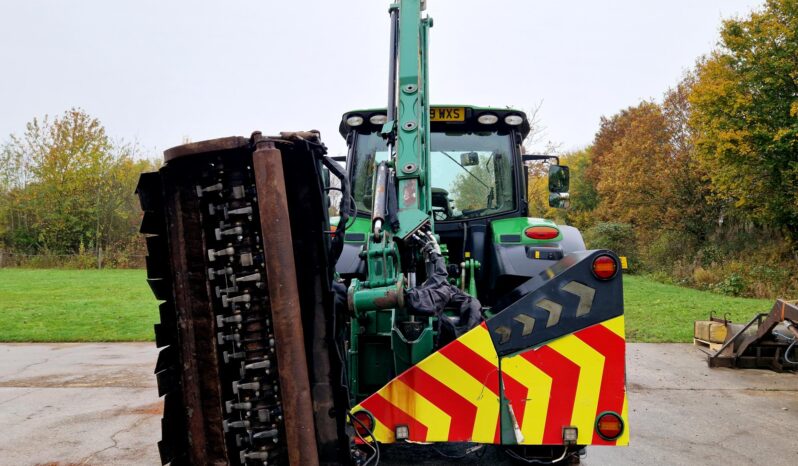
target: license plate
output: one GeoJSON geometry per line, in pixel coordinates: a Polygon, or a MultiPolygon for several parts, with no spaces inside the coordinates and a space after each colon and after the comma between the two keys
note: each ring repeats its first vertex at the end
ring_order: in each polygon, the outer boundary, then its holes
{"type": "Polygon", "coordinates": [[[465,109],[461,107],[448,107],[446,108],[431,108],[430,113],[430,120],[434,122],[459,122],[465,120],[465,109]]]}

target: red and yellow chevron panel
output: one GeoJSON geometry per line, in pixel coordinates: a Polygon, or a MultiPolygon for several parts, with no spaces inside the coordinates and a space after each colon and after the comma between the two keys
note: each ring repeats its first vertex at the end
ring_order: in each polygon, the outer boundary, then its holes
{"type": "Polygon", "coordinates": [[[500,410],[498,357],[486,327],[482,325],[473,329],[445,347],[404,372],[352,410],[365,409],[371,412],[376,422],[374,433],[377,440],[384,443],[393,443],[395,425],[409,425],[409,440],[424,442],[460,442],[469,441],[493,444],[500,436],[499,415],[500,410]]]}
{"type": "Polygon", "coordinates": [[[375,418],[374,437],[382,443],[395,442],[394,432],[397,425],[408,425],[409,440],[423,442],[458,442],[501,443],[502,435],[501,409],[502,403],[510,407],[521,434],[509,433],[521,444],[562,444],[562,427],[577,426],[579,445],[628,445],[628,427],[616,441],[605,441],[594,431],[597,415],[607,410],[621,414],[624,424],[628,426],[625,384],[625,348],[623,315],[554,340],[538,348],[500,359],[497,355],[485,324],[472,330],[400,375],[358,405],[352,410],[367,409],[375,418]]]}
{"type": "Polygon", "coordinates": [[[627,402],[625,384],[625,344],[623,315],[557,339],[535,349],[502,359],[502,379],[505,385],[505,397],[512,407],[523,438],[520,443],[532,445],[562,443],[562,429],[565,425],[578,427],[578,445],[628,445],[627,402]],[[603,440],[595,431],[595,423],[599,413],[610,411],[620,414],[625,427],[623,433],[616,441],[603,440]],[[511,390],[517,384],[522,385],[511,390]]]}

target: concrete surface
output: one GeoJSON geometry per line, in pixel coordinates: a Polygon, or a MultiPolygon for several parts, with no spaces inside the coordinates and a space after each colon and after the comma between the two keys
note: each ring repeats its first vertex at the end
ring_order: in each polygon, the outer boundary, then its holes
{"type": "Polygon", "coordinates": [[[626,448],[596,447],[588,448],[587,464],[647,464],[687,465],[704,464],[748,465],[798,465],[798,443],[794,441],[798,428],[798,375],[759,370],[711,369],[707,366],[704,353],[689,344],[629,344],[627,358],[627,377],[630,412],[630,446],[626,448]]]}
{"type": "MultiPolygon", "coordinates": [[[[158,352],[151,343],[119,344],[0,344],[0,465],[46,465],[50,466],[159,464],[156,442],[160,439],[160,404],[152,372],[158,352]]],[[[631,438],[632,445],[626,448],[590,447],[583,465],[694,464],[750,464],[789,465],[798,464],[798,445],[794,440],[798,427],[798,375],[755,370],[708,369],[701,352],[690,345],[672,344],[630,344],[627,356],[631,438]]],[[[425,464],[493,464],[504,462],[500,451],[490,451],[481,459],[444,461],[428,447],[422,454],[425,464]]],[[[406,450],[386,451],[386,464],[410,463],[406,450]]],[[[414,454],[412,464],[419,464],[422,458],[414,454]]]]}
{"type": "Polygon", "coordinates": [[[160,438],[160,420],[162,404],[158,396],[153,370],[158,352],[151,343],[126,343],[118,344],[0,344],[0,465],[40,465],[44,466],[160,464],[156,443],[160,438]]]}

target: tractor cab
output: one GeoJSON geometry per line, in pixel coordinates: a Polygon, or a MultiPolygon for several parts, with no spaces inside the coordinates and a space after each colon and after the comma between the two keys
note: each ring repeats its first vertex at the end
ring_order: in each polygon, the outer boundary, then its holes
{"type": "MultiPolygon", "coordinates": [[[[481,109],[469,107],[436,107],[431,110],[430,126],[430,185],[434,222],[462,222],[470,219],[514,215],[526,214],[525,178],[521,154],[521,143],[531,129],[523,112],[511,110],[481,109]]],[[[372,194],[372,177],[377,163],[388,159],[388,147],[380,132],[386,117],[384,110],[352,111],[344,115],[340,127],[341,134],[346,138],[350,149],[347,160],[353,195],[359,213],[371,210],[372,194]]]]}
{"type": "MultiPolygon", "coordinates": [[[[544,219],[527,218],[527,160],[544,160],[555,161],[556,157],[523,155],[522,142],[531,130],[526,114],[519,110],[460,106],[432,107],[430,115],[429,195],[435,229],[448,254],[449,276],[464,289],[474,288],[483,305],[490,306],[498,298],[563,256],[563,249],[585,249],[577,230],[570,227],[560,227],[544,219]],[[533,228],[545,232],[540,235],[531,235],[533,228]]],[[[389,159],[387,143],[381,132],[386,116],[384,109],[350,111],[343,115],[339,130],[348,143],[347,170],[356,218],[345,234],[345,249],[338,263],[337,272],[345,278],[365,278],[365,265],[359,256],[369,231],[374,173],[379,163],[389,159]]],[[[552,195],[561,200],[567,196],[567,168],[552,163],[552,181],[560,181],[552,195]]]]}

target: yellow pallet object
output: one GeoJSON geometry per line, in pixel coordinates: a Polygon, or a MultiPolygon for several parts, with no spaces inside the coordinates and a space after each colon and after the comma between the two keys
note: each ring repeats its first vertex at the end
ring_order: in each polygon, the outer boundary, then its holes
{"type": "Polygon", "coordinates": [[[695,321],[694,326],[694,339],[709,343],[723,343],[726,339],[728,332],[727,325],[722,322],[718,322],[710,320],[704,320],[700,321],[695,321]]]}

